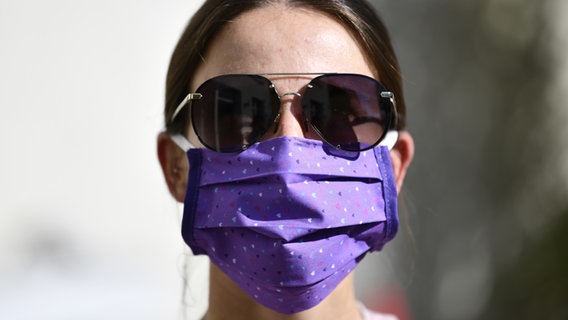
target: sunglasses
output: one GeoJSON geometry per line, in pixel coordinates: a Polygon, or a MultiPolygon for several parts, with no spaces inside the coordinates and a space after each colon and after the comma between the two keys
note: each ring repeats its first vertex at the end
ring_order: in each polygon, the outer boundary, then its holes
{"type": "Polygon", "coordinates": [[[189,113],[193,128],[200,142],[206,147],[218,152],[238,152],[261,140],[272,130],[276,132],[280,115],[281,98],[289,94],[301,99],[303,130],[307,133],[311,127],[322,140],[338,149],[348,151],[363,151],[374,147],[382,141],[395,124],[397,115],[394,94],[386,89],[381,83],[370,77],[357,74],[319,74],[309,82],[302,93],[290,92],[280,95],[271,81],[266,76],[317,75],[312,73],[272,73],[259,75],[249,74],[232,74],[217,76],[206,81],[198,87],[195,93],[189,93],[174,112],[170,122],[174,122],[182,110],[189,113]]]}

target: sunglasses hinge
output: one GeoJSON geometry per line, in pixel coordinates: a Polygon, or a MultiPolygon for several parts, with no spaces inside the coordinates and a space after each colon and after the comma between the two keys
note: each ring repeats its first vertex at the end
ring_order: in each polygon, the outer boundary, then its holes
{"type": "Polygon", "coordinates": [[[381,93],[380,91],[380,96],[383,98],[393,99],[394,98],[394,94],[392,92],[388,91],[382,91],[381,93]]]}
{"type": "Polygon", "coordinates": [[[190,100],[198,100],[202,98],[202,94],[200,93],[189,93],[187,99],[190,100]]]}

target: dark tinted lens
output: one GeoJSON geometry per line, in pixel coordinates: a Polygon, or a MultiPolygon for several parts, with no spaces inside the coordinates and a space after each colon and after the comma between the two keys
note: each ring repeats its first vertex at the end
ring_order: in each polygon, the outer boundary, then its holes
{"type": "Polygon", "coordinates": [[[392,108],[389,101],[380,97],[380,92],[386,90],[377,80],[361,75],[347,74],[339,75],[324,75],[313,79],[303,96],[302,101],[304,114],[323,139],[332,145],[341,149],[355,151],[364,150],[376,145],[388,129],[392,108]]]}
{"type": "Polygon", "coordinates": [[[197,92],[202,94],[202,99],[193,101],[191,108],[192,124],[197,135],[202,143],[209,148],[221,152],[231,152],[240,151],[245,147],[259,141],[272,125],[278,111],[279,101],[275,91],[270,87],[271,83],[263,77],[251,75],[226,75],[209,79],[198,88],[197,92]]]}

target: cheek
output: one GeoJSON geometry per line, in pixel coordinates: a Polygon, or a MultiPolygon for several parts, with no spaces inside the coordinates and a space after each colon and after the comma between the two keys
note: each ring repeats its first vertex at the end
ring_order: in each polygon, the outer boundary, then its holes
{"type": "MultiPolygon", "coordinates": [[[[322,140],[322,138],[318,135],[316,131],[311,124],[308,123],[304,131],[304,137],[308,139],[317,140],[322,140]]],[[[302,121],[301,126],[302,124],[302,128],[304,128],[304,124],[302,121]]]]}
{"type": "Polygon", "coordinates": [[[189,142],[194,146],[200,148],[204,147],[202,143],[200,142],[198,137],[196,133],[191,124],[191,120],[187,130],[185,134],[188,139],[189,142]]]}

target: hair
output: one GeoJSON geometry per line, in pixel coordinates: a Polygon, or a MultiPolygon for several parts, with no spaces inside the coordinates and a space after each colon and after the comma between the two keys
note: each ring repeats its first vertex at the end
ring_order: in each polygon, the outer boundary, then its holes
{"type": "Polygon", "coordinates": [[[227,23],[245,12],[270,5],[280,3],[290,7],[297,7],[308,8],[334,18],[346,28],[355,38],[372,67],[377,71],[381,81],[387,89],[394,93],[397,103],[398,118],[394,128],[400,130],[405,128],[406,108],[402,88],[401,72],[390,38],[387,28],[372,7],[364,0],[206,0],[189,22],[173,51],[166,79],[166,90],[164,115],[166,124],[166,131],[171,134],[186,133],[189,123],[188,113],[181,113],[179,119],[172,123],[170,120],[177,106],[187,94],[195,72],[202,62],[210,44],[220,32],[227,23]]]}

